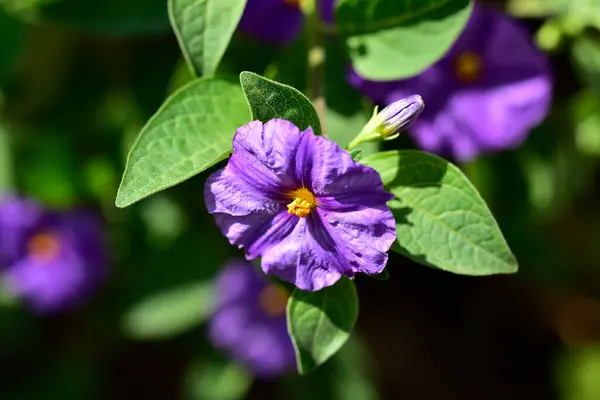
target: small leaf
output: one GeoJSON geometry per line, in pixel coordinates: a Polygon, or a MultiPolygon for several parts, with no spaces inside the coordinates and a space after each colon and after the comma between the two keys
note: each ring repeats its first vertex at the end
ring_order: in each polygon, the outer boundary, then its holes
{"type": "Polygon", "coordinates": [[[350,155],[351,155],[353,161],[358,162],[362,159],[363,154],[363,150],[359,148],[350,151],[350,155]]]}
{"type": "Polygon", "coordinates": [[[169,0],[169,13],[172,25],[187,63],[196,76],[206,76],[214,74],[225,52],[245,8],[246,0],[169,0]]]}
{"type": "Polygon", "coordinates": [[[310,372],[326,361],[339,350],[349,337],[355,324],[358,313],[358,299],[354,283],[345,278],[334,285],[315,292],[306,292],[296,289],[288,302],[287,311],[288,329],[296,351],[298,371],[302,374],[310,372]]]}
{"type": "Polygon", "coordinates": [[[207,169],[227,157],[232,148],[232,138],[237,128],[248,122],[249,118],[244,97],[239,85],[220,78],[200,78],[185,86],[170,97],[149,121],[140,133],[130,152],[116,200],[117,207],[126,207],[150,195],[179,183],[207,169]]]}
{"type": "Polygon", "coordinates": [[[211,314],[214,307],[212,282],[199,282],[174,288],[152,295],[138,303],[126,313],[123,319],[123,329],[128,336],[135,339],[150,340],[164,339],[178,335],[204,322],[211,314]]]}
{"type": "Polygon", "coordinates": [[[419,262],[458,274],[473,275],[486,275],[504,273],[513,273],[517,271],[517,262],[510,250],[497,224],[484,201],[462,172],[454,165],[438,157],[420,151],[390,151],[367,157],[362,162],[377,170],[388,188],[396,197],[389,204],[396,218],[397,230],[397,245],[393,249],[419,262]]]}
{"type": "Polygon", "coordinates": [[[340,0],[337,6],[336,22],[346,42],[353,65],[358,73],[368,79],[375,80],[395,80],[415,76],[443,56],[461,32],[469,18],[473,5],[472,0],[381,0],[374,2],[370,0],[340,0]]]}
{"type": "Polygon", "coordinates": [[[230,361],[219,359],[210,359],[209,361],[204,353],[201,360],[193,364],[186,374],[184,384],[184,398],[187,400],[236,400],[246,398],[253,381],[251,374],[243,367],[230,361]]]}
{"type": "Polygon", "coordinates": [[[251,112],[253,120],[259,120],[263,123],[275,118],[281,118],[292,122],[302,130],[312,127],[316,135],[321,133],[321,127],[318,115],[312,104],[308,98],[295,88],[268,79],[256,74],[244,71],[240,75],[240,81],[248,102],[251,112]]]}

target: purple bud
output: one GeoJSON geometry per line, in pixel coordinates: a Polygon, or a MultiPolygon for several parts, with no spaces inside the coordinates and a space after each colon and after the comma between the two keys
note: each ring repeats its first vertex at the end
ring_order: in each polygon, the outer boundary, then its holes
{"type": "Polygon", "coordinates": [[[378,115],[379,129],[377,129],[380,134],[385,137],[389,137],[398,134],[402,131],[406,130],[420,115],[424,108],[424,103],[422,97],[419,95],[413,95],[397,101],[384,108],[378,115]]]}

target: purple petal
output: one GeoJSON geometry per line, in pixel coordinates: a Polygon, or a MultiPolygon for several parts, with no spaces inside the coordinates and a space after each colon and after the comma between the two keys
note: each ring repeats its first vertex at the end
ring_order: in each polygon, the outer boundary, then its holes
{"type": "Polygon", "coordinates": [[[515,147],[521,144],[526,138],[530,129],[534,127],[544,119],[549,109],[551,101],[551,84],[546,77],[539,76],[530,79],[488,89],[484,91],[478,90],[464,91],[456,95],[449,106],[451,114],[467,131],[470,136],[474,138],[481,149],[487,151],[515,147]]]}
{"type": "MultiPolygon", "coordinates": [[[[331,286],[341,278],[343,268],[336,255],[336,247],[329,238],[318,243],[313,234],[314,228],[309,228],[308,218],[301,218],[293,231],[277,245],[272,247],[262,255],[262,267],[265,273],[275,275],[286,281],[295,284],[300,290],[315,291],[327,286],[331,286]]],[[[327,237],[326,230],[322,236],[327,237]]]]}
{"type": "Polygon", "coordinates": [[[384,190],[384,186],[380,176],[375,170],[371,168],[358,163],[355,163],[347,168],[346,172],[331,182],[323,188],[317,196],[317,200],[320,208],[339,211],[346,210],[355,210],[364,208],[385,206],[386,202],[395,197],[384,190]]]}
{"type": "Polygon", "coordinates": [[[249,368],[258,376],[270,378],[280,375],[290,370],[295,364],[295,353],[287,331],[285,312],[279,315],[268,315],[260,304],[260,296],[270,283],[256,271],[248,261],[233,261],[224,267],[217,278],[217,302],[219,306],[209,323],[209,330],[210,338],[213,344],[224,351],[231,357],[249,368]]]}
{"type": "MultiPolygon", "coordinates": [[[[225,213],[235,216],[243,216],[255,213],[259,213],[269,215],[273,215],[285,208],[285,202],[277,197],[277,193],[264,190],[241,178],[236,169],[230,168],[231,160],[229,165],[225,168],[210,175],[205,184],[205,200],[209,213],[225,213]]],[[[249,166],[248,170],[253,169],[249,166]]]]}
{"type": "Polygon", "coordinates": [[[245,10],[238,26],[240,30],[249,36],[253,37],[260,41],[267,43],[283,45],[287,44],[294,40],[301,30],[303,21],[303,17],[301,9],[297,5],[288,4],[283,0],[248,0],[245,10]]]}
{"type": "Polygon", "coordinates": [[[321,19],[326,22],[330,23],[334,21],[334,18],[335,4],[337,0],[318,0],[321,19]]]}
{"type": "Polygon", "coordinates": [[[0,268],[7,267],[26,254],[27,242],[39,224],[44,214],[42,206],[34,201],[12,196],[0,197],[0,268]]]}
{"type": "Polygon", "coordinates": [[[234,161],[236,166],[235,173],[243,176],[249,184],[261,183],[261,190],[275,190],[280,193],[296,189],[299,183],[294,180],[296,165],[294,160],[300,144],[301,137],[299,129],[291,122],[281,119],[273,119],[263,125],[260,121],[254,121],[238,129],[233,139],[233,145],[234,153],[230,162],[234,161]],[[262,182],[266,182],[263,187],[262,182]]]}
{"type": "Polygon", "coordinates": [[[259,292],[261,288],[265,285],[265,280],[258,276],[259,272],[247,261],[243,260],[233,260],[222,267],[215,282],[220,306],[241,301],[245,301],[248,297],[259,292]]]}

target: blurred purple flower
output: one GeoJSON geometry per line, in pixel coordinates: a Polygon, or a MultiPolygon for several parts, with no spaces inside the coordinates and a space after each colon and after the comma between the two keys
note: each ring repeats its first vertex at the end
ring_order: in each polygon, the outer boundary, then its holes
{"type": "Polygon", "coordinates": [[[209,324],[210,337],[215,347],[223,350],[232,358],[243,364],[259,376],[265,378],[274,378],[292,370],[295,365],[295,352],[287,331],[286,316],[286,307],[289,294],[282,286],[268,282],[248,261],[235,261],[228,263],[221,271],[216,281],[217,309],[209,324]]]}
{"type": "Polygon", "coordinates": [[[394,217],[385,203],[394,197],[385,191],[379,174],[371,168],[353,161],[350,155],[335,143],[321,136],[315,136],[311,128],[302,132],[291,122],[275,118],[263,125],[260,121],[254,121],[238,129],[233,140],[233,153],[226,167],[211,175],[206,182],[205,197],[209,212],[214,215],[217,224],[231,243],[245,249],[248,260],[261,256],[264,273],[273,274],[303,290],[314,291],[334,284],[344,275],[352,278],[355,273],[380,274],[387,263],[387,252],[396,238],[394,217]]]}
{"type": "Polygon", "coordinates": [[[36,311],[42,313],[58,312],[79,305],[88,298],[105,276],[107,263],[107,253],[102,240],[102,225],[96,215],[82,211],[73,211],[66,213],[55,213],[45,210],[42,206],[31,200],[11,196],[0,198],[0,266],[3,270],[4,283],[9,291],[26,302],[36,311]]]}
{"type": "Polygon", "coordinates": [[[353,71],[349,72],[349,83],[378,103],[390,104],[415,92],[421,94],[427,105],[419,120],[415,122],[410,131],[420,147],[428,151],[452,156],[461,161],[469,161],[479,154],[517,147],[526,139],[530,130],[542,121],[547,114],[552,98],[552,86],[548,60],[534,45],[527,31],[507,15],[477,5],[465,30],[445,57],[416,77],[401,81],[377,82],[366,80],[353,71]]]}
{"type": "MultiPolygon", "coordinates": [[[[247,35],[256,39],[262,42],[280,45],[290,44],[300,33],[302,28],[304,17],[300,5],[302,0],[248,0],[243,14],[238,26],[240,30],[247,35]]],[[[324,20],[330,22],[332,18],[333,7],[336,0],[319,0],[319,6],[324,20]]]]}

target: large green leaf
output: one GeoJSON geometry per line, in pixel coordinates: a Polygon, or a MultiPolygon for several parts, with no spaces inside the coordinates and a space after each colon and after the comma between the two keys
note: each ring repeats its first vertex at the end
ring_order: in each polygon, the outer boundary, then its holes
{"type": "Polygon", "coordinates": [[[198,282],[177,287],[154,294],[134,305],[123,317],[122,327],[127,336],[135,339],[152,340],[169,338],[182,333],[204,322],[212,314],[214,307],[212,282],[198,282]]]}
{"type": "Polygon", "coordinates": [[[288,302],[287,309],[288,329],[296,351],[298,371],[302,374],[306,374],[326,361],[342,347],[349,337],[355,324],[358,313],[358,296],[353,282],[345,278],[334,285],[315,292],[306,292],[296,289],[288,302]]]}
{"type": "Polygon", "coordinates": [[[247,71],[240,73],[240,81],[248,102],[252,115],[252,119],[266,122],[274,118],[282,118],[291,121],[302,130],[310,127],[314,130],[315,134],[321,134],[321,127],[318,115],[309,99],[298,90],[290,86],[270,80],[259,75],[247,71]]]}
{"type": "Polygon", "coordinates": [[[238,84],[223,79],[217,78],[204,78],[193,81],[171,96],[148,122],[139,135],[130,152],[116,202],[117,207],[126,207],[154,193],[177,184],[205,170],[227,157],[232,148],[231,140],[236,129],[248,122],[249,117],[244,96],[238,84]]]}
{"type": "Polygon", "coordinates": [[[396,197],[389,205],[396,218],[397,230],[397,245],[394,249],[419,262],[458,274],[473,275],[486,275],[502,273],[512,273],[517,271],[517,263],[494,219],[484,201],[462,172],[454,165],[438,157],[420,151],[390,151],[369,156],[361,161],[377,170],[388,188],[396,197]]]}
{"type": "Polygon", "coordinates": [[[391,80],[404,78],[416,75],[439,59],[449,49],[464,27],[471,13],[472,0],[338,0],[336,21],[342,34],[346,39],[346,43],[354,67],[360,75],[373,80],[391,80]]]}
{"type": "Polygon", "coordinates": [[[172,25],[187,63],[197,76],[207,76],[215,73],[241,17],[247,0],[169,0],[169,13],[172,25]]]}
{"type": "Polygon", "coordinates": [[[119,35],[130,35],[149,34],[168,30],[169,24],[167,5],[167,0],[62,0],[43,8],[41,16],[69,26],[96,33],[119,35]]]}

